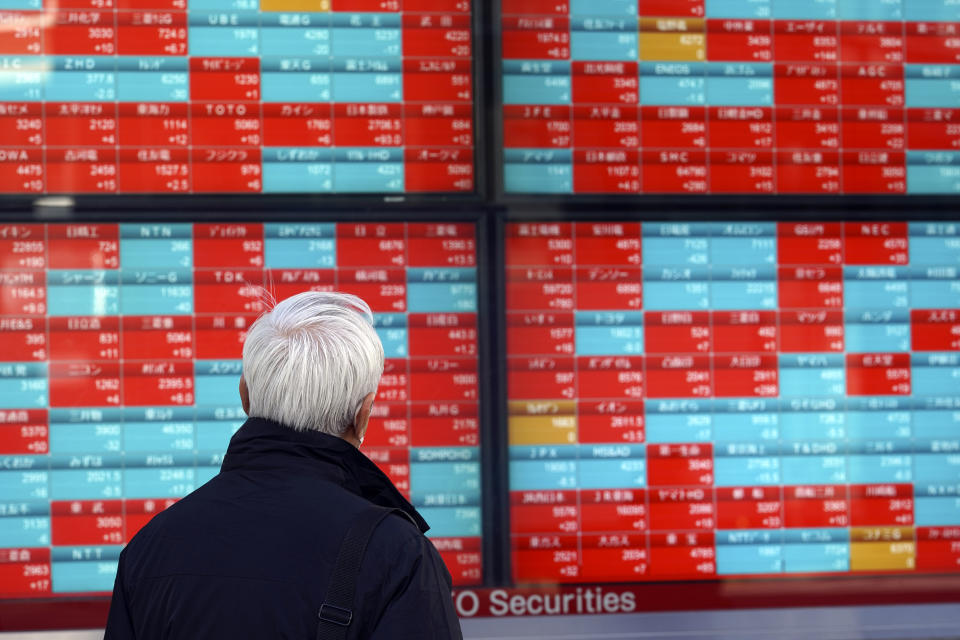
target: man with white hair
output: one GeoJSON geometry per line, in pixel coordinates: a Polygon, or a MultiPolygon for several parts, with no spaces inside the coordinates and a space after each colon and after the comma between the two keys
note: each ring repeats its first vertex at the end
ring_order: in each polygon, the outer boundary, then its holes
{"type": "Polygon", "coordinates": [[[384,362],[383,347],[372,325],[373,315],[364,301],[347,294],[306,292],[282,301],[252,324],[244,343],[240,398],[249,418],[232,438],[218,476],[152,519],[121,553],[105,638],[298,638],[445,639],[462,637],[451,597],[450,577],[437,551],[423,535],[428,525],[381,471],[360,452],[384,362]]]}

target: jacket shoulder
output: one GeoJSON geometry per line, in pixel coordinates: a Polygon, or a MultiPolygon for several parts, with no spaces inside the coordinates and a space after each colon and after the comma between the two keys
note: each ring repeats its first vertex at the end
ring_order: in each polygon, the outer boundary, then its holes
{"type": "Polygon", "coordinates": [[[430,540],[405,518],[391,515],[375,531],[364,555],[358,581],[356,601],[360,614],[357,638],[412,639],[459,638],[459,625],[452,607],[450,575],[439,553],[430,540]]]}

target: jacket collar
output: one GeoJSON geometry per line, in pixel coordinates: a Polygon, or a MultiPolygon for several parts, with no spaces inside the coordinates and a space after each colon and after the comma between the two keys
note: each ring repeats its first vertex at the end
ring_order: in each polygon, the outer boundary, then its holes
{"type": "Polygon", "coordinates": [[[385,474],[353,445],[338,437],[315,431],[298,431],[273,421],[261,418],[248,418],[231,439],[220,471],[260,468],[307,467],[318,474],[379,506],[400,509],[408,514],[422,532],[426,532],[430,527],[412,505],[400,493],[385,474]]]}

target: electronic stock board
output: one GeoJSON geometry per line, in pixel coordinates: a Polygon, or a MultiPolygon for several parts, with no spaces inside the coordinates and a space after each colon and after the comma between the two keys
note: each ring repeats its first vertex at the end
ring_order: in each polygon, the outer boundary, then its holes
{"type": "Polygon", "coordinates": [[[960,570],[960,280],[960,226],[955,223],[723,222],[621,222],[594,220],[576,222],[513,222],[506,229],[506,310],[512,578],[519,582],[628,582],[809,575],[948,572],[960,570]]]}
{"type": "Polygon", "coordinates": [[[0,193],[140,194],[281,193],[328,194],[471,193],[475,192],[472,10],[468,0],[20,0],[10,0],[0,6],[0,193]]]}
{"type": "Polygon", "coordinates": [[[960,8],[946,0],[501,0],[500,7],[503,156],[502,179],[505,194],[952,194],[960,191],[960,88],[960,8]]]}
{"type": "Polygon", "coordinates": [[[132,223],[0,224],[0,471],[0,598],[46,597],[110,592],[121,547],[155,514],[217,473],[230,436],[244,421],[237,389],[244,332],[264,309],[261,286],[279,300],[304,290],[339,290],[362,296],[371,306],[386,355],[386,367],[363,451],[379,465],[432,524],[430,534],[458,584],[477,584],[481,579],[476,250],[474,225],[462,223],[132,223]]]}
{"type": "MultiPolygon", "coordinates": [[[[481,332],[476,227],[450,214],[444,222],[281,222],[93,223],[0,225],[0,331],[9,347],[0,366],[0,586],[3,597],[52,597],[108,592],[120,547],[151,515],[215,474],[229,435],[242,423],[235,391],[243,331],[262,309],[252,285],[272,287],[278,299],[311,287],[350,291],[370,300],[389,359],[365,450],[424,513],[457,586],[460,615],[472,615],[473,586],[555,585],[544,590],[591,613],[589,585],[750,578],[951,573],[960,568],[960,394],[954,393],[960,370],[960,231],[955,224],[898,218],[862,223],[828,218],[806,221],[651,221],[634,212],[617,219],[580,210],[555,221],[508,212],[504,229],[504,295],[504,336],[481,332]],[[480,360],[486,342],[506,346],[504,414],[489,417],[503,456],[480,454],[480,360]],[[481,538],[481,465],[507,483],[482,501],[507,504],[496,539],[481,538]],[[492,548],[505,571],[485,567],[492,548]]],[[[177,0],[72,0],[52,8],[29,1],[0,8],[0,118],[9,125],[0,152],[0,191],[11,193],[475,193],[474,18],[470,2],[235,0],[229,7],[177,0]]],[[[500,164],[502,195],[702,194],[708,208],[713,194],[948,194],[960,191],[960,13],[951,1],[756,0],[504,0],[499,4],[500,164]]]]}

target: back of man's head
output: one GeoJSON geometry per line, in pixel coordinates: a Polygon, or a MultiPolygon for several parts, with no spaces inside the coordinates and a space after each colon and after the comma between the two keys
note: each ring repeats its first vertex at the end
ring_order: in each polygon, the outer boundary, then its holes
{"type": "Polygon", "coordinates": [[[249,395],[249,416],[269,419],[299,430],[315,430],[339,436],[352,424],[365,397],[376,390],[384,365],[383,347],[373,327],[373,315],[368,305],[358,297],[343,293],[305,292],[279,302],[274,308],[260,317],[249,329],[243,349],[243,375],[249,395]]]}

